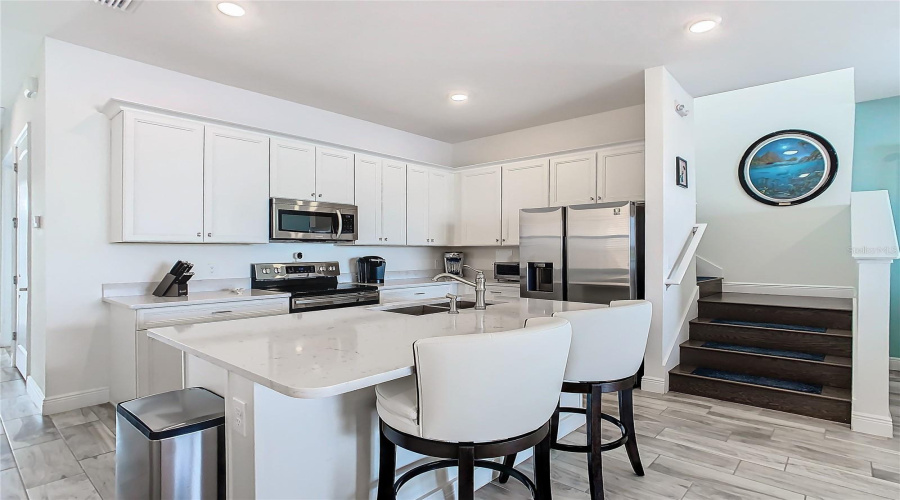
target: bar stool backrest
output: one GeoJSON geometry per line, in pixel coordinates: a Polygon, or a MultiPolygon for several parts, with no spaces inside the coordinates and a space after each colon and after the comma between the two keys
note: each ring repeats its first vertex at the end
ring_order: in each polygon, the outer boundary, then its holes
{"type": "Polygon", "coordinates": [[[559,399],[571,338],[571,327],[566,319],[542,317],[527,320],[525,328],[502,332],[429,338],[416,341],[414,347],[418,397],[418,422],[422,438],[442,441],[482,443],[507,439],[534,431],[550,420],[559,399]]]}
{"type": "Polygon", "coordinates": [[[572,325],[572,339],[565,376],[565,381],[578,382],[599,382],[616,380],[632,376],[637,372],[644,358],[651,320],[652,307],[650,301],[640,300],[614,301],[606,308],[562,312],[554,313],[554,317],[567,319],[572,325]]]}

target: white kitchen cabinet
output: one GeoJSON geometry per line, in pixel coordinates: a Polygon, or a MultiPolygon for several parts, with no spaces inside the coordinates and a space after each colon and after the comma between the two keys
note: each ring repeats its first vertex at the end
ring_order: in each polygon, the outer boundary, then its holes
{"type": "Polygon", "coordinates": [[[407,169],[406,200],[406,223],[407,245],[450,245],[453,241],[454,222],[453,211],[453,173],[414,165],[409,165],[407,169]]]}
{"type": "Polygon", "coordinates": [[[114,116],[111,123],[111,211],[110,228],[112,242],[152,242],[197,243],[203,241],[204,127],[202,123],[184,119],[126,109],[114,116]]]}
{"type": "Polygon", "coordinates": [[[407,236],[406,224],[407,202],[406,198],[407,186],[407,164],[398,162],[387,160],[382,164],[382,173],[380,185],[381,203],[381,234],[379,238],[384,237],[384,244],[397,245],[405,245],[407,236]]]}
{"type": "Polygon", "coordinates": [[[547,158],[506,164],[502,168],[502,196],[501,245],[519,245],[519,210],[526,208],[540,208],[548,206],[550,177],[549,170],[549,160],[547,158]]]}
{"type": "Polygon", "coordinates": [[[468,246],[482,246],[499,245],[501,237],[501,191],[502,187],[501,178],[501,166],[469,170],[460,173],[460,218],[462,227],[461,244],[468,246]]]}
{"type": "Polygon", "coordinates": [[[454,243],[453,235],[455,230],[454,203],[454,183],[453,174],[445,171],[430,170],[428,181],[428,234],[431,245],[450,245],[454,243]]]}
{"type": "Polygon", "coordinates": [[[290,139],[272,137],[270,144],[270,185],[269,192],[271,197],[301,200],[315,201],[317,197],[316,186],[316,151],[314,145],[290,139]]]}
{"type": "Polygon", "coordinates": [[[550,188],[549,205],[554,206],[564,206],[596,202],[596,180],[597,154],[595,150],[583,153],[550,158],[550,188]]]}
{"type": "Polygon", "coordinates": [[[205,136],[203,196],[204,212],[204,243],[268,243],[269,140],[267,136],[230,128],[207,126],[205,136]]]}
{"type": "Polygon", "coordinates": [[[289,297],[275,297],[190,305],[178,305],[141,309],[133,309],[118,305],[110,305],[110,401],[114,404],[135,398],[183,388],[182,351],[147,337],[147,330],[154,328],[285,314],[289,312],[289,297]]]}
{"type": "Polygon", "coordinates": [[[406,216],[407,236],[407,244],[421,246],[430,244],[429,227],[429,170],[423,167],[409,165],[407,169],[407,212],[406,216]]]}
{"type": "Polygon", "coordinates": [[[355,177],[356,191],[355,198],[359,211],[358,234],[357,245],[405,245],[407,240],[406,227],[406,195],[407,173],[405,164],[370,156],[356,155],[355,177]]]}
{"type": "Polygon", "coordinates": [[[320,201],[347,204],[354,204],[354,191],[355,187],[354,178],[354,154],[350,152],[336,149],[316,147],[316,201],[320,201]]]}
{"type": "Polygon", "coordinates": [[[627,148],[612,148],[608,150],[601,150],[598,155],[597,193],[599,202],[636,201],[641,201],[645,199],[645,171],[643,146],[627,148]]]}

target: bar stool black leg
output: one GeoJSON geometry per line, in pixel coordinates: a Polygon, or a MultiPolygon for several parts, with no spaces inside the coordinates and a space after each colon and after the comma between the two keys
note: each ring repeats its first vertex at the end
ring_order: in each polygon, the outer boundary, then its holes
{"type": "Polygon", "coordinates": [[[619,404],[619,416],[622,423],[626,429],[628,438],[625,445],[628,456],[633,469],[638,476],[644,476],[644,471],[641,462],[635,434],[635,427],[633,413],[633,394],[632,389],[620,390],[618,396],[619,404]]]}
{"type": "Polygon", "coordinates": [[[552,495],[551,490],[551,469],[550,462],[551,440],[552,435],[550,433],[534,448],[534,475],[537,493],[537,500],[551,500],[552,495]]]}
{"type": "Polygon", "coordinates": [[[558,438],[558,433],[560,414],[560,405],[558,402],[556,409],[551,417],[550,424],[550,432],[551,446],[556,445],[558,438]]]}
{"type": "MultiPolygon", "coordinates": [[[[514,467],[515,461],[517,454],[512,454],[508,455],[504,458],[503,464],[508,467],[514,467]]],[[[505,472],[501,472],[499,475],[498,480],[502,485],[507,482],[509,478],[509,474],[505,472]]]]}
{"type": "Polygon", "coordinates": [[[379,442],[380,450],[380,458],[378,487],[377,500],[396,500],[394,485],[396,466],[396,445],[387,438],[380,423],[379,430],[380,438],[379,442]]]}
{"type": "Polygon", "coordinates": [[[602,393],[600,384],[593,384],[591,387],[591,392],[587,397],[587,409],[586,413],[587,421],[587,442],[590,449],[587,455],[588,461],[588,469],[591,499],[594,500],[604,500],[603,476],[601,452],[601,421],[602,423],[601,413],[602,393]]]}
{"type": "Polygon", "coordinates": [[[473,446],[461,446],[459,449],[458,474],[458,500],[474,500],[474,464],[475,458],[473,446]]]}

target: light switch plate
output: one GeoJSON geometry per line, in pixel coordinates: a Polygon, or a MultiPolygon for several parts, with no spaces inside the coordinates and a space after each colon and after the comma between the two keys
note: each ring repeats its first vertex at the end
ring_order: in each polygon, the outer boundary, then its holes
{"type": "Polygon", "coordinates": [[[232,407],[233,411],[232,420],[234,430],[242,436],[246,437],[246,403],[236,398],[232,398],[232,407]]]}

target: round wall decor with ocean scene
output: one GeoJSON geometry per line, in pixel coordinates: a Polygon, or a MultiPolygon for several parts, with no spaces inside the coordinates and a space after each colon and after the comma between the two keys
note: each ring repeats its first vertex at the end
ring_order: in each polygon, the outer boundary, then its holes
{"type": "Polygon", "coordinates": [[[837,171],[838,162],[836,153],[832,145],[822,137],[814,133],[801,130],[783,130],[764,136],[752,144],[742,157],[739,169],[739,179],[743,188],[751,197],[763,203],[776,206],[788,206],[803,203],[814,198],[826,190],[833,181],[837,171]]]}

